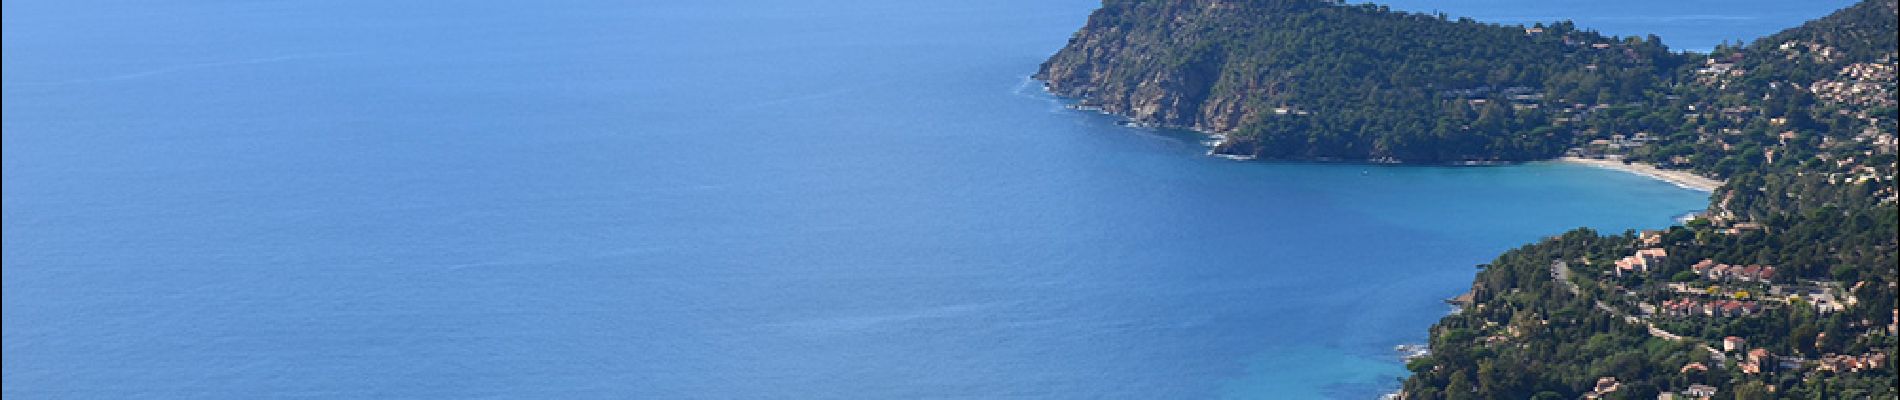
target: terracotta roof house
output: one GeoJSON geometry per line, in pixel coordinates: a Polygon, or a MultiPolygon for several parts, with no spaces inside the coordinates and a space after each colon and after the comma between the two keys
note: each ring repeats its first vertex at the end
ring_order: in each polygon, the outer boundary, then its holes
{"type": "Polygon", "coordinates": [[[1704,259],[1691,266],[1692,271],[1698,274],[1703,274],[1710,268],[1714,267],[1717,263],[1710,259],[1704,259]]]}
{"type": "Polygon", "coordinates": [[[1687,373],[1690,371],[1707,371],[1709,367],[1699,362],[1693,362],[1686,364],[1680,369],[1679,373],[1687,373]]]}

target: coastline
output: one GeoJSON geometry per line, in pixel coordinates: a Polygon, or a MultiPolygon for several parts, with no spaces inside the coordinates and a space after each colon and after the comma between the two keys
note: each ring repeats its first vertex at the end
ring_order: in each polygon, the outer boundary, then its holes
{"type": "Polygon", "coordinates": [[[1658,168],[1650,164],[1638,163],[1625,163],[1620,160],[1602,159],[1595,159],[1567,156],[1552,159],[1553,162],[1575,164],[1615,170],[1640,175],[1672,184],[1682,188],[1705,192],[1711,192],[1723,185],[1725,181],[1706,177],[1684,170],[1669,170],[1658,168]]]}
{"type": "MultiPolygon", "coordinates": [[[[1661,169],[1646,163],[1625,163],[1620,160],[1587,158],[1572,156],[1563,156],[1547,160],[1527,162],[1553,162],[1583,165],[1631,173],[1662,181],[1686,189],[1707,193],[1711,193],[1726,183],[1722,180],[1702,176],[1690,171],[1661,169]]],[[[1250,155],[1228,154],[1220,152],[1220,147],[1229,137],[1225,134],[1211,131],[1200,127],[1188,126],[1178,126],[1148,122],[1136,122],[1121,114],[1105,110],[1100,107],[1071,103],[1063,106],[1071,110],[1088,111],[1123,118],[1117,124],[1125,127],[1145,129],[1176,129],[1194,132],[1206,136],[1202,143],[1208,147],[1206,155],[1238,161],[1252,161],[1257,158],[1250,155]]],[[[1524,161],[1466,161],[1423,165],[1477,166],[1507,165],[1514,164],[1524,161]]],[[[1054,93],[1047,81],[1042,81],[1032,76],[1031,81],[1041,81],[1042,92],[1063,100],[1069,97],[1054,93]]],[[[1416,164],[1394,160],[1375,159],[1362,161],[1374,164],[1416,164]]],[[[1301,161],[1318,162],[1339,162],[1345,160],[1314,159],[1301,161]]]]}

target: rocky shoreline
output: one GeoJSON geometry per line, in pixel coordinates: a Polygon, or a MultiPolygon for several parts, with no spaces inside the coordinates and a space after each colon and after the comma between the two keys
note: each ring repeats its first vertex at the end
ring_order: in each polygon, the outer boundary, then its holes
{"type": "MultiPolygon", "coordinates": [[[[1397,165],[1449,166],[1500,166],[1549,161],[1583,164],[1621,170],[1650,177],[1690,189],[1708,192],[1721,185],[1721,181],[1698,176],[1687,172],[1663,170],[1641,164],[1635,167],[1620,165],[1612,166],[1610,162],[1598,163],[1594,160],[1575,157],[1564,157],[1547,160],[1511,161],[1468,160],[1464,161],[1425,163],[1405,161],[1393,158],[1349,159],[1330,157],[1288,158],[1274,160],[1328,163],[1355,163],[1397,165]]],[[[1208,147],[1206,155],[1238,161],[1248,161],[1260,159],[1253,150],[1254,143],[1235,139],[1227,133],[1219,132],[1197,125],[1181,125],[1141,120],[1137,117],[1085,103],[1086,99],[1057,93],[1048,82],[1044,80],[1042,87],[1045,93],[1056,97],[1082,101],[1065,107],[1072,110],[1093,112],[1123,118],[1116,124],[1126,127],[1144,129],[1174,129],[1198,133],[1206,138],[1201,142],[1208,147]]]]}

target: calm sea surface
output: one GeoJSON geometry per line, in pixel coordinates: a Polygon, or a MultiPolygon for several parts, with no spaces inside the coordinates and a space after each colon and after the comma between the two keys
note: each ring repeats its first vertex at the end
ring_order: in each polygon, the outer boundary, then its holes
{"type": "MultiPolygon", "coordinates": [[[[1621,173],[1552,164],[1481,168],[1245,163],[1208,158],[1192,137],[1117,127],[1112,118],[1067,110],[1025,78],[1084,21],[1089,1],[545,1],[541,2],[187,1],[7,1],[4,14],[4,392],[6,398],[812,398],[1013,397],[1046,398],[1370,397],[1394,387],[1403,372],[1392,346],[1419,342],[1479,264],[1510,247],[1581,225],[1610,230],[1659,227],[1704,203],[1704,195],[1621,173]]],[[[1650,2],[1610,1],[1567,7],[1473,1],[1437,7],[1480,16],[1574,16],[1582,23],[1614,20],[1612,33],[1683,33],[1707,48],[1706,33],[1755,36],[1832,9],[1822,2],[1745,1],[1678,19],[1627,19],[1650,2]]]]}

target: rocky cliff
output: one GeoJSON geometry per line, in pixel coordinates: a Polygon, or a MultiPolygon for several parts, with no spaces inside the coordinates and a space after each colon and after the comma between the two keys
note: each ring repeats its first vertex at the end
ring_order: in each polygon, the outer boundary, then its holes
{"type": "Polygon", "coordinates": [[[1055,94],[1081,99],[1081,103],[1140,122],[1223,133],[1235,131],[1244,121],[1257,120],[1265,88],[1258,82],[1223,82],[1226,54],[1200,33],[1218,29],[1224,14],[1237,6],[1219,0],[1206,0],[1133,4],[1112,4],[1091,16],[1087,25],[1072,38],[1067,46],[1042,65],[1035,78],[1045,81],[1048,89],[1055,94]],[[1131,20],[1137,15],[1157,22],[1131,20]]]}

